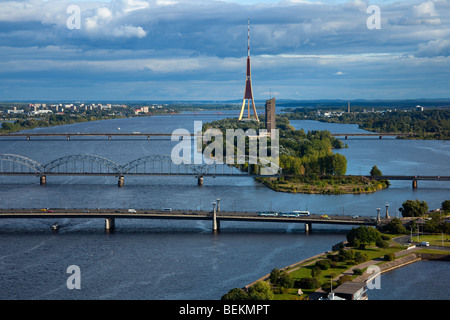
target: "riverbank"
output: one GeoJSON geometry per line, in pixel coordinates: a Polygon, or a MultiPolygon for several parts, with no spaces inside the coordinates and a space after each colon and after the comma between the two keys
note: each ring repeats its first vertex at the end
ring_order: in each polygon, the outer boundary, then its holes
{"type": "MultiPolygon", "coordinates": [[[[340,265],[334,264],[328,269],[322,271],[322,279],[328,278],[331,283],[335,283],[333,286],[334,290],[341,284],[349,281],[356,284],[359,283],[363,286],[371,282],[378,276],[382,274],[419,261],[428,260],[450,261],[450,253],[448,248],[436,249],[431,249],[414,245],[404,246],[401,241],[397,242],[398,237],[391,240],[390,248],[381,250],[373,248],[363,249],[371,251],[369,260],[362,263],[356,264],[348,268],[344,268],[348,262],[340,265]],[[392,260],[386,262],[386,256],[390,254],[392,260]],[[378,256],[375,251],[379,252],[378,256]]],[[[335,249],[343,247],[344,242],[333,247],[334,250],[325,252],[280,269],[280,271],[290,275],[297,285],[302,278],[309,276],[313,267],[317,262],[322,261],[329,260],[331,255],[336,255],[339,253],[335,249]]],[[[286,289],[282,289],[274,293],[274,300],[316,300],[327,297],[327,292],[323,290],[323,286],[317,289],[309,289],[299,288],[286,289]]],[[[259,282],[268,282],[271,274],[267,274],[259,279],[245,286],[242,290],[246,291],[259,282]]]]}
{"type": "Polygon", "coordinates": [[[274,178],[270,177],[264,178],[256,178],[256,180],[273,190],[279,192],[297,193],[312,194],[331,194],[335,195],[344,194],[362,194],[371,193],[385,189],[390,185],[389,181],[381,181],[364,177],[341,177],[325,176],[314,179],[305,177],[285,178],[274,178]]]}

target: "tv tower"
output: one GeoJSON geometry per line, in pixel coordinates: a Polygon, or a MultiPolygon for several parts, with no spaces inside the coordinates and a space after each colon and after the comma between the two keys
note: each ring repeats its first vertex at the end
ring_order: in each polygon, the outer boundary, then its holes
{"type": "Polygon", "coordinates": [[[243,115],[246,102],[248,103],[248,113],[247,120],[250,120],[250,103],[252,104],[252,108],[254,113],[255,120],[259,123],[259,119],[257,115],[255,104],[253,96],[251,80],[251,74],[250,51],[250,29],[249,18],[248,20],[248,38],[247,49],[248,53],[247,60],[246,81],[244,97],[240,114],[239,119],[239,121],[243,121],[243,115]]]}

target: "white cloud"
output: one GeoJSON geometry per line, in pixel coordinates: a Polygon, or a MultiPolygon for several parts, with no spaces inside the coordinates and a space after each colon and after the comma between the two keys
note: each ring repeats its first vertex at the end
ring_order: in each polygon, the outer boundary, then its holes
{"type": "Polygon", "coordinates": [[[145,37],[147,33],[146,32],[142,27],[124,26],[118,26],[113,29],[112,34],[116,37],[121,37],[130,38],[134,37],[141,38],[145,37]]]}
{"type": "Polygon", "coordinates": [[[433,17],[437,16],[437,14],[434,3],[433,1],[428,1],[417,5],[413,6],[413,12],[416,17],[433,17]]]}
{"type": "MultiPolygon", "coordinates": [[[[370,15],[365,11],[370,1],[356,0],[315,1],[259,0],[236,1],[166,0],[139,0],[77,1],[43,0],[1,1],[0,20],[2,27],[0,34],[0,84],[30,77],[48,77],[48,82],[63,83],[71,78],[81,78],[80,73],[97,81],[99,86],[120,82],[131,85],[137,82],[154,81],[160,88],[160,92],[175,84],[188,88],[190,83],[211,83],[209,93],[220,92],[222,96],[228,94],[232,97],[244,88],[247,29],[247,17],[251,22],[251,46],[254,92],[269,92],[270,87],[281,95],[293,95],[300,90],[303,98],[324,94],[344,94],[344,85],[353,86],[352,90],[365,98],[364,93],[373,94],[379,86],[386,87],[404,88],[403,92],[420,93],[414,85],[415,80],[423,84],[433,71],[438,70],[434,84],[448,83],[450,64],[450,1],[402,0],[380,2],[383,29],[375,31],[367,30],[366,21],[370,15]],[[81,30],[69,30],[66,26],[67,6],[74,3],[81,7],[81,30]],[[219,88],[213,88],[214,83],[226,84],[227,93],[219,88]]],[[[449,92],[437,86],[431,90],[424,88],[424,95],[430,92],[449,92]]],[[[19,86],[16,90],[27,91],[19,86]]]]}
{"type": "Polygon", "coordinates": [[[419,45],[419,49],[415,52],[415,56],[418,57],[437,57],[442,56],[446,57],[450,56],[450,40],[444,40],[440,39],[438,40],[434,40],[427,42],[429,43],[419,45]]]}

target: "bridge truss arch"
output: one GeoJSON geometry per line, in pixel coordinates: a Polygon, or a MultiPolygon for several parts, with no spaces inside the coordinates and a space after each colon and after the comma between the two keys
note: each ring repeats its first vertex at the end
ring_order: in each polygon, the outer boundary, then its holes
{"type": "Polygon", "coordinates": [[[122,174],[122,167],[113,161],[103,157],[89,154],[81,154],[79,155],[71,155],[59,158],[52,161],[44,166],[44,172],[50,174],[97,174],[101,173],[108,174],[115,174],[119,175],[122,174]]]}
{"type": "Polygon", "coordinates": [[[44,171],[44,167],[38,162],[24,156],[13,154],[0,154],[0,172],[11,173],[29,173],[40,174],[44,171]]]}

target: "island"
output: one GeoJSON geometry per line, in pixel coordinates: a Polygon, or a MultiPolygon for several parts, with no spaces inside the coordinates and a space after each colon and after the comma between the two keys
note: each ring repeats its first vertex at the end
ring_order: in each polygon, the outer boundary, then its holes
{"type": "MultiPolygon", "coordinates": [[[[347,159],[342,154],[332,152],[333,150],[347,147],[342,141],[332,136],[329,131],[311,131],[297,130],[289,124],[289,119],[283,115],[276,115],[276,127],[279,131],[279,165],[283,173],[278,177],[260,177],[254,178],[269,188],[279,192],[300,193],[335,194],[346,194],[350,193],[357,194],[374,192],[389,187],[389,181],[376,179],[377,176],[381,176],[381,172],[374,166],[370,173],[370,177],[356,176],[346,176],[347,166],[347,159]]],[[[263,122],[259,123],[255,121],[240,121],[235,118],[227,118],[204,124],[202,130],[204,132],[209,129],[219,129],[224,135],[227,129],[241,129],[245,131],[251,129],[258,130],[265,129],[263,122]]],[[[248,170],[247,162],[241,169],[248,170]]]]}

